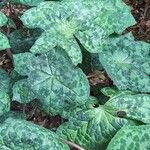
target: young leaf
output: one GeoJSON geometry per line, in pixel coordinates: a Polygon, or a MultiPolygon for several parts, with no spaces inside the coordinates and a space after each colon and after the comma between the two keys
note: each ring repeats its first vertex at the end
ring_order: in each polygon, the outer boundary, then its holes
{"type": "Polygon", "coordinates": [[[85,75],[83,73],[79,68],[74,66],[71,61],[70,59],[64,50],[60,48],[55,48],[49,52],[40,56],[35,57],[35,56],[31,59],[32,54],[28,53],[15,55],[14,58],[15,70],[19,72],[18,73],[22,74],[22,72],[26,75],[28,75],[28,82],[32,91],[37,99],[40,99],[41,107],[43,109],[48,112],[57,113],[63,110],[67,110],[71,106],[77,106],[85,104],[87,100],[89,97],[90,90],[88,82],[85,75]],[[26,60],[29,60],[28,65],[26,65],[26,60]]]}
{"type": "Polygon", "coordinates": [[[7,24],[8,19],[5,15],[4,13],[0,12],[0,27],[1,27],[7,24]]]}
{"type": "Polygon", "coordinates": [[[118,0],[114,2],[94,0],[95,1],[87,0],[76,0],[78,1],[70,0],[64,0],[59,2],[44,2],[36,7],[29,10],[25,12],[21,19],[26,26],[30,28],[40,28],[44,30],[44,32],[41,36],[35,43],[35,45],[31,48],[31,52],[36,53],[44,53],[50,50],[54,47],[58,45],[65,49],[75,65],[82,62],[82,57],[80,48],[76,40],[77,37],[80,42],[84,45],[87,50],[91,52],[98,52],[107,37],[114,32],[120,33],[129,26],[133,25],[136,22],[130,12],[130,10],[122,1],[118,0]],[[121,18],[126,19],[127,17],[127,21],[120,22],[121,18]]]}
{"type": "MultiPolygon", "coordinates": [[[[124,107],[119,109],[119,107],[116,103],[117,106],[115,108],[115,101],[119,101],[121,99],[126,99],[125,95],[120,95],[120,96],[112,98],[104,105],[97,108],[85,109],[79,109],[79,108],[71,112],[67,119],[69,120],[69,121],[63,124],[58,128],[57,133],[58,134],[64,138],[74,142],[80,145],[86,149],[87,150],[99,150],[99,148],[104,149],[106,149],[106,147],[111,138],[115,135],[116,132],[126,124],[131,124],[138,123],[131,120],[130,121],[130,116],[127,120],[126,115],[128,115],[128,111],[124,111],[127,109],[124,110],[124,107]],[[114,101],[114,105],[110,105],[109,102],[114,101]]],[[[150,102],[146,102],[149,103],[146,105],[150,106],[150,102]]],[[[144,95],[141,95],[141,99],[142,97],[144,95]]],[[[136,112],[136,109],[133,110],[136,112]]],[[[134,102],[134,98],[133,96],[133,100],[134,102]]],[[[140,100],[144,100],[144,98],[140,100]]],[[[141,113],[139,112],[137,111],[137,113],[141,113]]],[[[137,97],[139,96],[138,94],[137,97]]]]}
{"type": "Polygon", "coordinates": [[[114,82],[115,85],[120,89],[129,89],[133,91],[138,92],[150,93],[150,57],[149,52],[150,48],[150,44],[138,41],[135,41],[133,36],[130,34],[128,34],[123,36],[112,38],[110,38],[109,41],[106,45],[101,53],[99,54],[100,60],[103,66],[107,72],[108,74],[114,82]]]}
{"type": "Polygon", "coordinates": [[[8,95],[9,94],[4,93],[6,92],[0,91],[0,116],[1,116],[9,111],[10,111],[10,99],[8,95]]]}
{"type": "Polygon", "coordinates": [[[150,125],[142,125],[140,126],[125,126],[119,131],[118,132],[114,137],[109,144],[107,148],[107,150],[130,150],[128,149],[137,150],[146,150],[150,149],[150,143],[149,145],[150,137],[150,125]]]}
{"type": "Polygon", "coordinates": [[[59,138],[56,134],[47,129],[45,129],[32,123],[20,119],[8,118],[4,123],[0,125],[0,145],[12,150],[31,150],[35,149],[46,150],[69,150],[69,149],[68,145],[64,144],[59,138]]]}

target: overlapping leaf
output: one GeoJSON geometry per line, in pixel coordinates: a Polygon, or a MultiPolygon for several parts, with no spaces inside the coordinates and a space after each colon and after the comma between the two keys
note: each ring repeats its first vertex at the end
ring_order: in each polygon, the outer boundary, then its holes
{"type": "Polygon", "coordinates": [[[120,89],[129,89],[133,91],[140,92],[150,93],[150,57],[149,53],[150,49],[150,44],[138,41],[135,41],[132,35],[128,34],[123,36],[114,38],[111,38],[107,41],[109,41],[106,45],[101,53],[99,54],[100,60],[103,66],[107,72],[108,74],[114,82],[115,85],[120,89]]]}
{"type": "Polygon", "coordinates": [[[125,150],[130,150],[128,149],[136,150],[140,150],[144,149],[145,150],[149,150],[150,148],[150,143],[149,145],[150,137],[150,125],[144,125],[140,126],[126,126],[121,129],[114,137],[109,144],[107,148],[107,150],[122,150],[122,147],[125,150]]]}
{"type": "Polygon", "coordinates": [[[34,55],[30,53],[20,54],[15,55],[14,58],[15,69],[18,73],[23,74],[28,76],[28,83],[30,87],[36,98],[40,99],[41,105],[41,106],[45,111],[53,113],[57,113],[63,111],[61,110],[66,110],[72,106],[77,106],[85,104],[89,97],[89,85],[87,80],[85,76],[81,70],[73,65],[70,59],[64,50],[60,48],[55,48],[49,52],[40,56],[35,57],[34,55]],[[29,60],[27,65],[26,60],[29,60]]]}
{"type": "Polygon", "coordinates": [[[16,119],[12,118],[8,118],[4,123],[0,125],[0,143],[1,147],[5,147],[6,149],[17,150],[33,150],[37,149],[46,150],[69,150],[69,147],[60,140],[57,135],[49,130],[43,128],[33,124],[24,120],[16,119]]]}
{"type": "MultiPolygon", "coordinates": [[[[10,46],[8,40],[6,36],[0,32],[0,51],[6,49],[6,48],[10,48],[10,46]]],[[[4,13],[0,12],[0,27],[1,27],[5,25],[6,25],[6,24],[8,20],[6,16],[5,17],[4,13]]]]}
{"type": "Polygon", "coordinates": [[[31,49],[31,52],[36,53],[43,53],[48,51],[57,45],[58,45],[65,49],[75,65],[82,62],[82,58],[81,51],[76,40],[77,37],[85,47],[85,48],[91,52],[98,52],[107,37],[114,32],[120,33],[126,28],[134,24],[135,22],[130,12],[130,10],[123,2],[119,0],[115,0],[115,2],[94,0],[95,1],[87,0],[76,0],[78,1],[70,0],[65,0],[58,2],[46,2],[42,3],[35,8],[29,9],[31,10],[26,11],[22,17],[22,20],[27,27],[32,28],[43,28],[44,32],[31,49]],[[128,19],[125,21],[120,21],[125,19],[126,18],[128,19]]]}
{"type": "Polygon", "coordinates": [[[122,93],[117,96],[116,95],[109,100],[106,104],[97,108],[85,109],[77,109],[71,112],[67,119],[69,119],[69,121],[63,124],[58,128],[57,133],[64,138],[74,142],[82,146],[87,150],[98,150],[99,148],[104,149],[106,149],[106,147],[110,139],[114,136],[116,132],[126,124],[130,124],[139,122],[149,123],[150,117],[150,96],[141,94],[136,95],[128,94],[126,92],[126,95],[122,93]]]}

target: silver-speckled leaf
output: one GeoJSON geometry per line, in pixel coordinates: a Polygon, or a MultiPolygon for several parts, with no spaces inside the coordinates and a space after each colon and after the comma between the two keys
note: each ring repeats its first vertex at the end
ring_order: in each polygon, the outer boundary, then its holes
{"type": "Polygon", "coordinates": [[[49,130],[34,124],[20,119],[8,118],[4,123],[0,125],[0,145],[12,150],[70,150],[70,148],[60,140],[56,134],[49,130]]]}
{"type": "Polygon", "coordinates": [[[109,41],[106,45],[101,53],[99,54],[100,60],[103,66],[112,80],[113,80],[115,85],[120,89],[129,89],[133,91],[138,92],[150,93],[150,57],[149,53],[150,49],[150,44],[138,41],[135,41],[133,36],[130,33],[126,35],[114,38],[111,38],[107,41],[109,41]]]}
{"type": "Polygon", "coordinates": [[[0,91],[2,91],[8,93],[10,89],[10,78],[8,74],[2,69],[0,67],[0,91]]]}
{"type": "Polygon", "coordinates": [[[149,125],[150,121],[150,95],[148,94],[137,94],[135,95],[124,95],[113,98],[106,103],[105,105],[106,105],[113,108],[119,112],[124,111],[126,114],[125,118],[127,118],[143,122],[144,123],[148,123],[149,125]]]}
{"type": "MultiPolygon", "coordinates": [[[[123,112],[122,114],[118,115],[118,110],[112,106],[107,105],[107,102],[106,104],[97,108],[85,109],[77,109],[71,112],[67,119],[69,120],[69,121],[63,124],[58,128],[57,133],[58,134],[64,138],[70,141],[72,141],[80,145],[87,150],[98,150],[100,149],[105,150],[107,145],[110,140],[116,133],[116,132],[126,124],[133,124],[137,122],[135,122],[125,118],[126,114],[123,112]]],[[[120,97],[124,98],[121,96],[120,96],[120,97]]]]}
{"type": "Polygon", "coordinates": [[[0,116],[1,116],[9,111],[10,111],[10,99],[8,94],[2,91],[0,91],[0,116]]]}
{"type": "Polygon", "coordinates": [[[124,126],[114,137],[109,144],[107,148],[107,150],[130,150],[128,149],[135,150],[149,150],[150,148],[150,142],[149,144],[150,138],[150,125],[142,125],[140,126],[124,126]]]}
{"type": "Polygon", "coordinates": [[[71,61],[67,54],[63,49],[59,48],[55,48],[49,52],[40,56],[34,57],[36,58],[31,60],[33,61],[29,61],[30,66],[26,66],[26,60],[30,60],[30,56],[33,55],[29,53],[19,54],[14,56],[14,58],[15,70],[22,74],[23,69],[26,75],[28,75],[28,82],[30,86],[30,88],[33,92],[34,93],[36,98],[40,99],[41,106],[45,111],[53,113],[57,113],[63,111],[61,110],[66,110],[72,106],[77,106],[85,104],[89,97],[90,90],[89,86],[88,81],[83,73],[79,68],[74,66],[71,61]]]}
{"type": "Polygon", "coordinates": [[[75,65],[82,62],[82,57],[80,48],[76,40],[77,37],[79,40],[87,50],[94,53],[100,51],[101,47],[106,41],[107,37],[114,32],[120,33],[129,26],[135,24],[135,21],[132,15],[131,16],[130,8],[126,5],[120,0],[116,0],[115,2],[110,1],[98,0],[75,0],[77,1],[71,0],[65,0],[58,2],[44,2],[34,8],[32,8],[25,12],[21,19],[26,26],[30,28],[41,28],[45,31],[41,36],[35,43],[35,45],[31,48],[31,52],[36,53],[42,53],[46,52],[50,50],[57,45],[58,45],[65,49],[75,65]],[[126,21],[123,20],[127,17],[126,21]]]}
{"type": "Polygon", "coordinates": [[[28,103],[34,99],[35,97],[33,92],[32,91],[31,89],[30,91],[30,85],[29,87],[28,80],[26,79],[18,81],[13,85],[13,100],[17,101],[21,103],[28,103]]]}

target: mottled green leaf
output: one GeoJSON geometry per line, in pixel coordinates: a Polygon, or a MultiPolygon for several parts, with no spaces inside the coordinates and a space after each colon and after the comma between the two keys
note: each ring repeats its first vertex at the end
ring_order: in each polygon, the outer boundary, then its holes
{"type": "Polygon", "coordinates": [[[9,111],[10,111],[10,99],[8,95],[9,94],[4,93],[6,92],[0,91],[0,116],[1,116],[9,111]]]}
{"type": "Polygon", "coordinates": [[[28,82],[30,86],[30,88],[35,95],[36,98],[40,99],[41,107],[43,109],[48,112],[57,113],[63,111],[61,110],[66,110],[72,106],[77,106],[85,104],[87,100],[89,97],[89,85],[85,75],[83,73],[79,68],[74,66],[64,50],[60,48],[55,48],[49,52],[40,56],[34,57],[36,56],[34,56],[31,61],[30,57],[34,55],[30,53],[19,54],[14,56],[14,60],[15,68],[16,71],[21,74],[23,73],[27,75],[28,75],[28,82]],[[28,62],[28,64],[25,63],[28,62]]]}
{"type": "Polygon", "coordinates": [[[58,45],[65,49],[75,65],[82,62],[82,57],[80,48],[76,40],[77,37],[88,51],[93,52],[97,52],[101,49],[101,45],[106,42],[107,37],[114,32],[120,33],[129,26],[133,25],[136,22],[130,12],[130,8],[123,3],[122,1],[118,0],[114,2],[94,0],[95,1],[87,0],[64,0],[59,2],[44,2],[34,8],[32,8],[25,12],[21,19],[26,26],[30,28],[40,28],[44,30],[44,32],[41,36],[35,43],[35,45],[31,48],[31,52],[36,53],[42,53],[46,52],[50,50],[57,45],[58,45]],[[125,21],[120,21],[126,18],[128,19],[125,21]]]}
{"type": "Polygon", "coordinates": [[[111,38],[107,41],[109,41],[106,45],[101,53],[99,54],[100,60],[103,66],[112,80],[113,80],[115,85],[120,89],[129,89],[136,92],[141,92],[150,93],[150,57],[149,52],[150,48],[150,44],[138,41],[135,41],[133,36],[130,33],[126,35],[114,38],[111,38]]]}
{"type": "Polygon", "coordinates": [[[13,53],[17,53],[24,52],[30,51],[29,50],[40,35],[41,35],[42,31],[39,29],[27,30],[29,29],[19,29],[21,30],[16,30],[9,35],[10,45],[13,53]]]}
{"type": "Polygon", "coordinates": [[[7,24],[8,19],[5,15],[4,13],[0,12],[0,27],[1,27],[7,24]]]}
{"type": "Polygon", "coordinates": [[[127,118],[143,122],[144,123],[150,123],[150,95],[148,94],[144,94],[128,95],[127,94],[125,95],[118,96],[113,98],[104,105],[106,105],[113,108],[118,112],[120,111],[124,111],[126,114],[125,118],[127,118]]]}
{"type": "Polygon", "coordinates": [[[24,120],[11,118],[8,118],[4,123],[0,125],[0,145],[12,150],[69,150],[69,147],[61,141],[57,135],[49,130],[39,126],[33,124],[24,120]]]}
{"type": "Polygon", "coordinates": [[[4,34],[0,33],[0,51],[5,49],[10,48],[9,42],[7,38],[4,34]]]}
{"type": "Polygon", "coordinates": [[[30,87],[28,83],[27,79],[23,79],[25,80],[21,80],[15,83],[13,87],[13,100],[17,101],[21,103],[28,103],[34,99],[34,94],[30,89],[30,87]]]}
{"type": "Polygon", "coordinates": [[[150,137],[150,125],[143,125],[139,126],[126,126],[121,129],[114,137],[109,144],[107,148],[107,150],[130,150],[128,149],[135,150],[149,150],[150,148],[150,143],[149,145],[150,137]]]}
{"type": "MultiPolygon", "coordinates": [[[[96,108],[84,109],[76,109],[71,112],[67,119],[69,120],[69,121],[63,124],[58,128],[57,133],[58,134],[64,138],[74,142],[82,146],[87,150],[93,150],[106,149],[106,147],[111,138],[115,135],[116,132],[126,124],[134,124],[133,120],[130,120],[130,116],[127,120],[126,117],[126,112],[122,114],[117,113],[125,110],[121,108],[123,107],[117,109],[117,106],[111,105],[110,106],[109,102],[104,105],[96,108]]],[[[111,104],[111,102],[116,100],[125,99],[125,96],[120,95],[109,100],[111,104]]],[[[134,102],[134,98],[133,96],[133,100],[134,102]]],[[[149,101],[149,105],[150,107],[150,103],[149,101]]],[[[138,94],[137,97],[139,96],[138,94]]],[[[142,94],[141,97],[143,96],[142,94]]],[[[122,103],[124,102],[119,102],[122,103]]]]}
{"type": "Polygon", "coordinates": [[[10,89],[10,78],[8,74],[2,69],[0,67],[0,91],[2,91],[8,93],[10,89]]]}

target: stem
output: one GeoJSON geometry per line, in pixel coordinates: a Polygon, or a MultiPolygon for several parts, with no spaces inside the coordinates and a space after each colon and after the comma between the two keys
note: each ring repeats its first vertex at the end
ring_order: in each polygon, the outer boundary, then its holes
{"type": "Polygon", "coordinates": [[[75,148],[79,150],[85,150],[85,149],[76,144],[69,141],[63,141],[70,146],[70,147],[75,148]]]}

